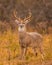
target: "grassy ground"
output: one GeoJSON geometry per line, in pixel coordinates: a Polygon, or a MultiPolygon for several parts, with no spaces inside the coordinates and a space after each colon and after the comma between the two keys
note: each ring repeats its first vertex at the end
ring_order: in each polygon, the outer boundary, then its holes
{"type": "MultiPolygon", "coordinates": [[[[38,56],[37,57],[35,56],[34,55],[32,48],[28,48],[28,50],[26,56],[26,61],[24,60],[19,60],[18,57],[20,54],[20,50],[21,52],[20,46],[18,42],[18,36],[16,32],[14,33],[13,33],[9,31],[7,32],[6,32],[3,34],[0,33],[0,65],[41,65],[41,55],[39,51],[38,52],[38,56]]],[[[43,46],[45,55],[44,59],[45,58],[44,60],[46,64],[44,65],[52,65],[52,34],[47,34],[49,35],[45,34],[43,36],[43,46]]]]}

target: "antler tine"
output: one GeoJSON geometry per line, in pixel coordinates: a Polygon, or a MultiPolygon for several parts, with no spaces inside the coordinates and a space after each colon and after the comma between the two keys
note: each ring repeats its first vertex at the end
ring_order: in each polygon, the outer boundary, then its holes
{"type": "Polygon", "coordinates": [[[18,20],[20,21],[21,20],[20,17],[17,17],[16,14],[18,12],[14,11],[14,17],[18,20]]]}
{"type": "Polygon", "coordinates": [[[29,16],[27,17],[25,17],[24,21],[25,21],[31,18],[32,13],[29,11],[29,16]]]}

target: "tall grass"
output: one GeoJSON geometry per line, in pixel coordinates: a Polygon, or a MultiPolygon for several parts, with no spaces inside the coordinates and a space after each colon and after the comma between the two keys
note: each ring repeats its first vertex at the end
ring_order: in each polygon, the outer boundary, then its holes
{"type": "MultiPolygon", "coordinates": [[[[18,35],[17,32],[12,33],[10,30],[9,31],[2,34],[0,32],[0,65],[9,65],[7,64],[14,65],[19,65],[21,61],[18,60],[18,56],[20,55],[20,51],[21,51],[18,39],[18,35]],[[18,64],[18,62],[19,62],[19,63],[18,64]]],[[[45,60],[47,60],[52,59],[52,34],[46,35],[47,34],[43,35],[43,45],[45,56],[45,60]]],[[[36,57],[34,56],[34,52],[32,48],[28,48],[28,50],[26,56],[26,61],[30,63],[32,64],[30,65],[35,65],[33,63],[35,60],[35,62],[40,59],[41,59],[41,55],[39,51],[38,52],[38,57],[36,57]],[[33,59],[34,61],[32,61],[33,59]]]]}

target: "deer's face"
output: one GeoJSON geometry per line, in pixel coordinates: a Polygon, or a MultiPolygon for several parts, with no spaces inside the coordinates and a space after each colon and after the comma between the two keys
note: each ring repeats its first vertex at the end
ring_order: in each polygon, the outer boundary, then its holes
{"type": "Polygon", "coordinates": [[[15,21],[18,25],[18,31],[24,31],[22,32],[26,31],[26,25],[31,19],[30,20],[31,16],[31,12],[29,12],[29,16],[24,18],[24,20],[22,20],[19,16],[19,18],[15,15],[15,11],[14,10],[14,15],[16,19],[15,21]]]}
{"type": "Polygon", "coordinates": [[[18,24],[18,31],[22,31],[20,32],[26,31],[26,25],[22,23],[18,24]]]}

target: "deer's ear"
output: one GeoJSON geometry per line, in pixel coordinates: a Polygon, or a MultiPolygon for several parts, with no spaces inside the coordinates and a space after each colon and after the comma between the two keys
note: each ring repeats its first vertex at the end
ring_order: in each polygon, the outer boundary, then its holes
{"type": "Polygon", "coordinates": [[[27,24],[32,20],[30,19],[29,19],[25,21],[25,24],[27,24]]]}
{"type": "Polygon", "coordinates": [[[23,22],[23,24],[27,24],[31,21],[27,20],[23,22]]]}
{"type": "Polygon", "coordinates": [[[26,19],[25,24],[29,23],[29,20],[27,20],[26,19]]]}
{"type": "Polygon", "coordinates": [[[17,20],[14,21],[18,24],[19,24],[21,23],[17,20]]]}

